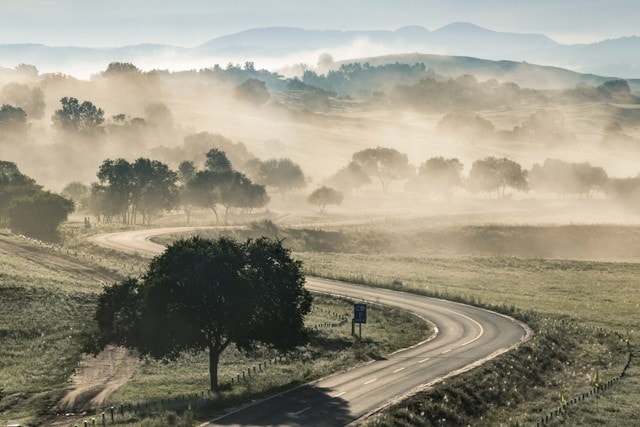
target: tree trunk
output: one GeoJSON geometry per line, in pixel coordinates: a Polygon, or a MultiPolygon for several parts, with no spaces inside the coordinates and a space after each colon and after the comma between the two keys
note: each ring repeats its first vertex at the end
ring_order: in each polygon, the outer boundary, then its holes
{"type": "Polygon", "coordinates": [[[215,215],[216,221],[216,225],[219,221],[219,219],[217,211],[214,205],[214,207],[211,208],[215,215]]]}
{"type": "Polygon", "coordinates": [[[213,345],[209,345],[209,365],[210,381],[210,385],[211,391],[217,394],[220,393],[218,381],[218,366],[220,354],[213,345]]]}

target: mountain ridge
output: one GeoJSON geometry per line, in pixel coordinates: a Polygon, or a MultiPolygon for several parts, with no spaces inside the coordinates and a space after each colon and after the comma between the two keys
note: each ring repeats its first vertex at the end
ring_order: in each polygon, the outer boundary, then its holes
{"type": "MultiPolygon", "coordinates": [[[[0,44],[0,67],[11,67],[25,62],[49,71],[65,71],[84,61],[95,65],[94,73],[105,68],[111,61],[130,62],[150,68],[169,68],[183,62],[190,68],[206,67],[217,63],[257,61],[258,57],[271,61],[282,57],[293,63],[296,57],[303,55],[307,59],[313,54],[352,51],[362,45],[377,52],[376,56],[412,52],[481,58],[491,60],[508,60],[560,67],[584,73],[604,74],[624,78],[640,78],[640,63],[636,54],[640,49],[640,36],[631,36],[603,40],[595,43],[570,45],[558,43],[544,34],[499,32],[466,22],[454,22],[432,31],[419,25],[401,27],[394,30],[357,30],[307,29],[296,27],[268,27],[254,28],[214,38],[194,47],[184,47],[162,44],[146,43],[116,47],[98,48],[67,46],[54,47],[36,43],[14,44],[0,44]]],[[[368,56],[364,53],[349,56],[368,56]]]]}

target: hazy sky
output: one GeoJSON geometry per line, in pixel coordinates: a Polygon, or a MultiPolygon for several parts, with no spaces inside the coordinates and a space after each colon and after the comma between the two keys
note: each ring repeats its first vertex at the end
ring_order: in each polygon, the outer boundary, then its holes
{"type": "Polygon", "coordinates": [[[216,37],[250,28],[272,26],[293,26],[316,29],[393,29],[408,25],[421,25],[433,30],[452,22],[465,21],[498,31],[544,33],[563,43],[589,42],[629,35],[640,35],[640,0],[315,0],[125,0],[0,0],[0,44],[31,42],[53,45],[94,46],[117,46],[142,43],[160,43],[191,47],[216,37]]]}

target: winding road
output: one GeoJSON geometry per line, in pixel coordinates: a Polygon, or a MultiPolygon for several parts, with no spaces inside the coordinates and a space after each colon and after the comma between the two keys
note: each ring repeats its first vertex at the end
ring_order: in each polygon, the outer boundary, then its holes
{"type": "MultiPolygon", "coordinates": [[[[246,406],[202,425],[247,426],[336,426],[349,424],[370,414],[389,404],[448,377],[470,369],[528,340],[532,333],[526,326],[506,316],[472,306],[396,291],[367,287],[307,276],[307,287],[315,291],[398,307],[427,319],[435,325],[437,333],[434,338],[407,349],[399,351],[387,357],[311,383],[246,406]]],[[[154,236],[171,233],[193,232],[203,228],[187,227],[176,227],[97,235],[91,239],[98,245],[149,256],[160,254],[165,247],[148,240],[154,236]]]]}

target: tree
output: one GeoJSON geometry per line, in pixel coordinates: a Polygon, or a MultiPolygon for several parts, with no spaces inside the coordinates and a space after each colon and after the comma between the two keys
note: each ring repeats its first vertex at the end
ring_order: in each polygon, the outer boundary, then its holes
{"type": "Polygon", "coordinates": [[[62,107],[55,112],[52,118],[54,126],[58,130],[75,134],[90,136],[103,133],[104,111],[88,101],[84,101],[81,105],[76,98],[70,97],[65,97],[60,100],[62,107]]]}
{"type": "Polygon", "coordinates": [[[444,196],[448,195],[451,189],[462,184],[462,174],[463,164],[456,158],[446,159],[442,157],[434,157],[429,159],[419,167],[417,177],[410,182],[410,187],[420,191],[424,191],[430,194],[439,194],[444,196]]]}
{"type": "Polygon", "coordinates": [[[290,190],[305,188],[307,184],[307,180],[300,166],[287,158],[281,158],[279,159],[270,159],[260,164],[259,169],[259,182],[267,186],[274,187],[278,189],[283,199],[290,190]]]}
{"type": "Polygon", "coordinates": [[[205,168],[210,171],[216,173],[221,173],[228,172],[232,170],[232,166],[224,151],[220,150],[216,148],[213,148],[206,153],[205,168]]]}
{"type": "Polygon", "coordinates": [[[165,164],[156,160],[152,160],[145,158],[137,158],[132,166],[133,174],[135,180],[131,200],[133,211],[134,223],[136,222],[135,217],[138,212],[142,215],[142,224],[149,224],[151,217],[161,210],[169,210],[177,203],[177,190],[176,183],[178,175],[165,164]]]}
{"type": "Polygon", "coordinates": [[[29,126],[26,112],[21,108],[6,104],[5,104],[0,107],[0,142],[7,140],[12,142],[22,140],[26,135],[29,126]]]}
{"type": "Polygon", "coordinates": [[[242,101],[258,106],[262,105],[268,102],[271,97],[264,81],[254,78],[250,78],[235,88],[235,94],[236,98],[242,101]]]}
{"type": "Polygon", "coordinates": [[[486,138],[490,136],[494,133],[495,126],[492,122],[472,113],[459,109],[451,112],[442,118],[437,127],[437,131],[462,137],[469,140],[475,140],[479,138],[486,138]]]}
{"type": "Polygon", "coordinates": [[[61,192],[62,196],[73,201],[76,209],[80,208],[80,207],[85,205],[88,197],[90,193],[90,187],[80,182],[76,182],[72,182],[66,185],[61,192]]]}
{"type": "Polygon", "coordinates": [[[225,208],[225,224],[227,221],[229,208],[240,208],[248,210],[265,206],[270,200],[263,185],[254,184],[248,177],[237,171],[230,171],[220,174],[219,178],[218,191],[220,195],[220,202],[225,208]]]}
{"type": "Polygon", "coordinates": [[[47,191],[39,191],[30,196],[24,196],[17,199],[12,202],[9,208],[10,226],[13,231],[46,240],[58,240],[57,228],[61,222],[65,221],[70,213],[74,211],[74,202],[61,196],[47,191]]]}
{"type": "Polygon", "coordinates": [[[41,186],[37,185],[33,179],[21,173],[15,163],[7,161],[0,161],[0,226],[8,226],[11,219],[10,211],[9,210],[15,200],[24,197],[30,197],[41,190],[41,186]]]}
{"type": "Polygon", "coordinates": [[[364,171],[361,165],[352,161],[347,166],[340,169],[332,176],[328,180],[329,183],[335,187],[350,192],[355,191],[365,185],[371,183],[371,179],[364,171]]]}
{"type": "Polygon", "coordinates": [[[475,161],[472,166],[468,179],[470,188],[475,191],[480,191],[489,192],[496,191],[500,198],[504,198],[506,186],[522,191],[528,190],[527,171],[522,169],[520,165],[512,160],[505,158],[488,157],[484,159],[475,161]]]}
{"type": "Polygon", "coordinates": [[[220,220],[215,206],[220,202],[220,195],[217,189],[219,179],[218,174],[210,171],[198,171],[195,175],[193,179],[186,184],[188,195],[194,204],[203,208],[212,210],[216,218],[216,223],[220,220]]]}
{"type": "Polygon", "coordinates": [[[102,163],[97,174],[101,184],[106,185],[108,190],[105,194],[111,197],[111,203],[120,210],[123,224],[136,224],[138,214],[142,215],[143,224],[148,224],[152,216],[161,210],[172,208],[177,200],[177,174],[169,169],[167,165],[161,162],[144,158],[137,158],[133,164],[123,159],[112,160],[108,159],[102,163]]]}
{"type": "Polygon", "coordinates": [[[380,182],[384,191],[387,191],[390,183],[394,180],[407,177],[412,171],[411,167],[408,162],[407,154],[403,154],[391,148],[378,147],[374,149],[367,149],[354,153],[352,157],[352,161],[360,166],[365,173],[371,177],[377,178],[380,182]]]}
{"type": "Polygon", "coordinates": [[[343,197],[343,193],[332,188],[323,186],[313,191],[307,199],[310,204],[313,204],[318,206],[321,213],[325,211],[326,206],[331,204],[334,205],[338,205],[342,203],[343,197]]]}
{"type": "Polygon", "coordinates": [[[113,62],[108,65],[107,69],[102,73],[106,76],[112,75],[133,74],[141,74],[140,70],[134,65],[131,63],[117,62],[113,62]]]}
{"type": "Polygon", "coordinates": [[[114,216],[121,214],[121,208],[112,202],[114,198],[112,194],[113,189],[107,186],[96,183],[92,183],[87,201],[87,210],[96,217],[97,222],[102,221],[106,223],[111,223],[114,216]]]}
{"type": "Polygon", "coordinates": [[[173,360],[185,352],[195,353],[206,350],[209,354],[210,389],[218,394],[218,364],[221,353],[231,344],[244,351],[254,350],[259,343],[284,352],[306,342],[308,334],[304,324],[304,316],[310,311],[312,298],[308,290],[304,289],[304,277],[301,271],[301,263],[292,259],[289,250],[283,247],[281,242],[263,238],[240,243],[228,237],[221,237],[215,240],[193,237],[175,242],[162,254],[153,259],[146,274],[141,279],[128,278],[119,283],[106,287],[99,297],[95,318],[98,327],[88,349],[96,353],[109,344],[120,345],[137,350],[141,356],[173,360]]]}
{"type": "Polygon", "coordinates": [[[530,174],[530,181],[531,187],[540,192],[554,193],[563,196],[571,194],[582,195],[588,198],[597,190],[601,190],[606,186],[608,179],[607,175],[603,168],[594,166],[587,162],[579,163],[571,163],[556,159],[546,159],[542,165],[536,164],[532,167],[530,174]]]}
{"type": "Polygon", "coordinates": [[[182,161],[178,167],[178,179],[182,182],[183,186],[194,178],[196,173],[196,169],[195,165],[193,161],[182,161]]]}
{"type": "Polygon", "coordinates": [[[115,160],[109,159],[104,160],[99,169],[97,175],[100,182],[108,190],[102,193],[109,197],[111,205],[120,212],[123,224],[128,224],[132,222],[130,207],[131,199],[131,194],[133,190],[134,180],[132,165],[126,160],[120,158],[115,160]]]}
{"type": "Polygon", "coordinates": [[[31,119],[40,119],[44,117],[45,103],[43,90],[38,87],[31,87],[27,84],[13,83],[9,83],[2,87],[0,91],[0,98],[2,101],[23,109],[31,119]]]}

